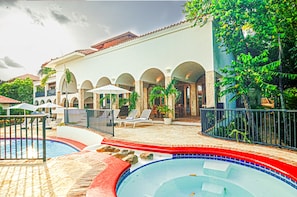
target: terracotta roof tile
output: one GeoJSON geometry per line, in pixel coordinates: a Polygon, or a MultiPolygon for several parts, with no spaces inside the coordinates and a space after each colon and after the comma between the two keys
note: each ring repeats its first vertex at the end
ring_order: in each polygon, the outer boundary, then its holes
{"type": "Polygon", "coordinates": [[[77,52],[81,53],[85,55],[88,55],[93,53],[97,51],[96,49],[80,49],[82,50],[78,50],[74,51],[77,52]]]}
{"type": "Polygon", "coordinates": [[[112,46],[114,46],[127,41],[138,37],[138,36],[130,32],[126,32],[126,33],[121,34],[117,36],[111,38],[98,43],[91,46],[93,48],[97,48],[95,49],[102,50],[108,48],[112,46]]]}
{"type": "Polygon", "coordinates": [[[154,33],[159,32],[163,30],[168,29],[172,27],[174,27],[182,24],[188,22],[188,20],[185,20],[181,21],[177,23],[164,27],[153,31],[147,33],[139,36],[139,37],[143,37],[154,33]]]}
{"type": "Polygon", "coordinates": [[[5,104],[22,103],[21,102],[14,99],[13,99],[3,96],[0,95],[0,103],[5,104]]]}
{"type": "MultiPolygon", "coordinates": [[[[185,20],[180,22],[161,28],[156,30],[142,35],[140,36],[138,36],[128,31],[129,32],[127,32],[111,38],[98,43],[91,46],[92,49],[84,49],[73,51],[76,52],[77,52],[87,55],[94,53],[98,51],[106,49],[110,47],[118,45],[125,42],[149,35],[163,30],[168,29],[172,27],[177,26],[179,25],[187,22],[187,20],[185,20]]],[[[46,66],[48,63],[54,60],[61,58],[62,57],[56,57],[58,58],[54,58],[49,61],[42,64],[42,67],[46,66]]],[[[73,52],[69,53],[69,54],[73,53],[73,52]]]]}
{"type": "Polygon", "coordinates": [[[14,81],[16,79],[24,79],[29,78],[33,80],[33,81],[37,81],[40,80],[39,77],[31,74],[23,74],[25,75],[18,76],[13,78],[7,81],[14,81]]]}

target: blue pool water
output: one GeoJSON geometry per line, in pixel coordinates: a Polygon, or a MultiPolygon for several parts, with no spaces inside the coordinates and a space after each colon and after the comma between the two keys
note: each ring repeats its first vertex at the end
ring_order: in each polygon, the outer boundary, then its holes
{"type": "Polygon", "coordinates": [[[297,197],[297,191],[296,182],[291,185],[286,183],[276,176],[270,175],[262,170],[249,167],[232,162],[219,160],[195,158],[180,158],[178,159],[169,159],[152,163],[141,167],[131,172],[127,172],[125,176],[120,180],[117,189],[117,197],[174,197],[228,197],[277,197],[281,196],[290,197],[297,197]]]}
{"type": "MultiPolygon", "coordinates": [[[[0,159],[10,158],[14,159],[15,158],[23,158],[27,156],[30,158],[33,158],[42,157],[43,147],[42,140],[32,139],[16,139],[6,140],[6,141],[2,139],[1,141],[0,139],[0,159]]],[[[46,140],[46,156],[47,158],[51,158],[68,154],[77,152],[80,151],[75,148],[64,143],[52,140],[46,140]]]]}

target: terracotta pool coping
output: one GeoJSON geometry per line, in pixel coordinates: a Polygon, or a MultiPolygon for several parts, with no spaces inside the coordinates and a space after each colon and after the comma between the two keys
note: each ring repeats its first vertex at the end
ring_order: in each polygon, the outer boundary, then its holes
{"type": "Polygon", "coordinates": [[[86,146],[86,145],[80,142],[73,140],[65,138],[59,137],[58,137],[51,136],[47,137],[47,139],[60,142],[64,143],[77,149],[80,151],[82,151],[86,146]]]}
{"type": "MultiPolygon", "coordinates": [[[[149,145],[131,142],[116,140],[109,139],[103,138],[102,144],[110,145],[125,148],[133,149],[138,150],[155,152],[173,154],[201,154],[214,155],[232,158],[245,161],[262,166],[277,172],[297,182],[297,167],[277,160],[252,153],[242,152],[228,149],[211,147],[195,146],[184,147],[172,146],[167,146],[149,145]]],[[[122,173],[126,171],[131,165],[126,162],[124,162],[116,158],[111,157],[103,161],[109,165],[104,171],[97,176],[89,188],[87,192],[87,196],[90,197],[100,196],[105,197],[116,197],[116,188],[118,180],[122,173]]]]}
{"type": "MultiPolygon", "coordinates": [[[[259,155],[259,154],[244,152],[223,148],[202,146],[173,146],[151,145],[125,141],[104,138],[101,143],[102,144],[114,146],[124,148],[144,151],[164,153],[171,154],[199,154],[214,155],[232,158],[245,161],[265,167],[281,174],[297,182],[297,166],[294,166],[275,159],[259,155]]],[[[122,174],[132,166],[129,163],[125,162],[120,159],[111,156],[101,161],[106,163],[106,168],[99,174],[95,178],[92,182],[87,191],[86,196],[89,197],[95,197],[99,196],[104,197],[116,197],[116,187],[119,179],[122,174]]],[[[75,147],[80,150],[83,150],[86,146],[86,145],[76,141],[65,138],[57,137],[48,137],[48,139],[62,142],[75,147]]]]}

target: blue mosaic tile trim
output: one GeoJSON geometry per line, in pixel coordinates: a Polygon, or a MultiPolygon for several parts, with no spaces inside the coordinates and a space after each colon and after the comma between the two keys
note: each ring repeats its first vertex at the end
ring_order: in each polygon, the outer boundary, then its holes
{"type": "Polygon", "coordinates": [[[187,158],[192,159],[190,158],[203,159],[208,159],[224,161],[237,164],[255,169],[270,175],[286,183],[291,186],[295,189],[297,190],[297,182],[286,176],[266,167],[250,162],[243,160],[232,158],[224,156],[220,156],[208,154],[173,154],[172,160],[173,159],[183,159],[187,158]]]}
{"type": "Polygon", "coordinates": [[[130,169],[128,169],[125,171],[124,172],[120,177],[117,183],[116,187],[116,191],[118,191],[118,189],[122,182],[131,174],[130,169]]]}

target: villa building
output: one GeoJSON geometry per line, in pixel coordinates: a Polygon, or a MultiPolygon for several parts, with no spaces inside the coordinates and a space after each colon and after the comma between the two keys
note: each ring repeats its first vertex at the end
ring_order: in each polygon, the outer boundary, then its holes
{"type": "MultiPolygon", "coordinates": [[[[149,94],[152,88],[156,85],[166,86],[173,78],[177,80],[176,88],[180,90],[182,94],[179,100],[176,103],[172,98],[169,104],[176,111],[175,115],[179,117],[186,116],[199,116],[200,107],[214,107],[218,102],[226,108],[233,108],[226,97],[217,99],[216,93],[215,82],[220,78],[219,70],[226,65],[230,64],[232,57],[224,53],[219,47],[214,36],[214,30],[211,21],[202,27],[197,26],[193,27],[193,23],[186,21],[181,22],[140,36],[128,32],[93,45],[90,49],[78,50],[47,62],[43,66],[52,68],[57,71],[56,75],[49,79],[45,88],[40,88],[40,82],[34,82],[34,104],[37,105],[47,102],[57,103],[65,106],[66,102],[66,85],[64,71],[66,67],[71,71],[72,79],[71,83],[67,85],[67,95],[69,106],[73,107],[93,109],[99,109],[107,105],[99,106],[100,95],[94,93],[88,92],[89,90],[109,84],[113,84],[131,91],[136,91],[140,96],[138,100],[137,107],[138,111],[151,107],[149,104],[149,94]]],[[[130,95],[121,95],[121,97],[127,98],[130,95]]],[[[117,102],[115,107],[119,107],[117,102]]]]}

